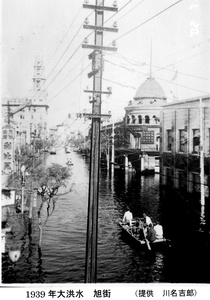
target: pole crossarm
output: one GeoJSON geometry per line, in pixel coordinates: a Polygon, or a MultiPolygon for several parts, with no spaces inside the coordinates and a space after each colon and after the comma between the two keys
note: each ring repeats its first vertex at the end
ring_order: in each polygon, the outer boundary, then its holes
{"type": "Polygon", "coordinates": [[[88,29],[100,31],[116,32],[118,32],[118,28],[105,27],[93,25],[88,25],[84,24],[83,27],[84,29],[88,29]]]}
{"type": "Polygon", "coordinates": [[[107,118],[105,117],[110,118],[111,116],[111,114],[96,114],[84,113],[83,116],[86,117],[91,118],[89,119],[100,118],[107,118]]]}
{"type": "Polygon", "coordinates": [[[118,10],[118,8],[117,7],[113,7],[103,6],[95,5],[83,4],[83,8],[92,9],[96,10],[97,12],[97,10],[104,11],[108,11],[117,12],[118,10]]]}
{"type": "Polygon", "coordinates": [[[110,91],[101,91],[89,90],[85,90],[83,91],[87,93],[100,94],[108,94],[109,95],[113,93],[110,91]]]}
{"type": "Polygon", "coordinates": [[[85,48],[97,50],[112,51],[117,51],[117,48],[115,47],[102,46],[94,45],[82,44],[82,48],[85,48]]]}
{"type": "Polygon", "coordinates": [[[96,69],[88,73],[88,78],[90,78],[96,75],[99,71],[99,69],[96,69]]]}

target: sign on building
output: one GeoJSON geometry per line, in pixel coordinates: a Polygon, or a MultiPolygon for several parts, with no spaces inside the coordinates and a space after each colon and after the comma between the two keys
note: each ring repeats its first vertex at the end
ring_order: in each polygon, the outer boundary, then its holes
{"type": "Polygon", "coordinates": [[[2,190],[1,195],[1,205],[2,207],[7,206],[14,205],[15,203],[15,194],[16,196],[15,190],[2,190]]]}
{"type": "Polygon", "coordinates": [[[147,131],[143,131],[142,136],[142,138],[141,143],[144,144],[154,144],[154,131],[149,131],[149,130],[147,131]]]}
{"type": "Polygon", "coordinates": [[[2,128],[2,174],[8,175],[9,174],[13,172],[14,168],[14,129],[10,124],[6,125],[2,128]]]}

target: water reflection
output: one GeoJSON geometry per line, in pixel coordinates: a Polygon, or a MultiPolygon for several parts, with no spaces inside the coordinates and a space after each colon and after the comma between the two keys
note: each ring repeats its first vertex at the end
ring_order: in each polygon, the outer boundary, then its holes
{"type": "MultiPolygon", "coordinates": [[[[209,247],[207,240],[209,232],[206,220],[209,215],[206,209],[201,224],[200,211],[194,209],[193,204],[184,202],[174,191],[159,189],[159,175],[149,176],[138,176],[132,173],[125,173],[115,170],[114,175],[101,170],[100,179],[98,253],[98,273],[97,278],[98,282],[130,282],[210,282],[208,277],[209,247]],[[118,220],[122,218],[128,203],[134,216],[139,217],[145,212],[155,221],[159,221],[163,226],[166,237],[172,239],[173,247],[169,250],[163,250],[150,253],[132,245],[122,236],[121,230],[118,226],[118,220]],[[202,233],[200,230],[202,224],[202,233]]],[[[21,257],[15,266],[10,262],[7,254],[2,257],[2,279],[4,283],[67,283],[71,282],[78,283],[84,283],[86,235],[86,225],[89,177],[89,164],[86,159],[72,152],[71,157],[74,164],[71,169],[72,175],[69,181],[69,186],[72,187],[71,192],[57,198],[55,211],[48,221],[43,231],[43,239],[42,248],[38,248],[38,234],[37,213],[36,208],[33,213],[33,220],[31,227],[26,216],[14,215],[11,220],[14,226],[14,234],[8,240],[8,245],[14,242],[20,243],[21,251],[21,257]]],[[[64,165],[66,161],[66,154],[62,151],[53,156],[49,156],[45,163],[56,162],[64,165]]],[[[66,192],[62,189],[61,193],[66,192]]]]}

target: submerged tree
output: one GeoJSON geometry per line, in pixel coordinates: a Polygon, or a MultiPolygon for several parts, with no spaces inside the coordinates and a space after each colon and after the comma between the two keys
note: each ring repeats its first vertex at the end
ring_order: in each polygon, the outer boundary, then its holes
{"type": "Polygon", "coordinates": [[[39,166],[35,171],[33,175],[34,175],[34,180],[36,183],[38,189],[38,193],[41,197],[41,203],[37,211],[38,215],[39,233],[40,231],[39,238],[39,246],[41,246],[42,238],[42,232],[43,228],[46,224],[48,219],[53,212],[55,208],[56,199],[55,198],[58,192],[59,188],[63,186],[66,187],[67,181],[70,177],[70,173],[69,168],[60,165],[55,163],[54,163],[48,167],[39,166]],[[43,209],[45,203],[47,205],[46,218],[43,224],[41,218],[41,213],[43,209]]]}

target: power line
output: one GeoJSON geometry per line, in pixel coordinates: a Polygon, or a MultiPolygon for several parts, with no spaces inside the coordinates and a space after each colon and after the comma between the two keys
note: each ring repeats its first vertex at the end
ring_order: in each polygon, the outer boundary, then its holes
{"type": "MultiPolygon", "coordinates": [[[[158,69],[153,71],[153,73],[154,73],[160,70],[165,70],[174,73],[174,70],[168,69],[166,68],[168,67],[177,64],[177,62],[171,64],[164,67],[160,67],[152,64],[152,67],[158,68],[158,69]]],[[[140,67],[145,65],[149,66],[150,64],[143,62],[139,64],[138,62],[134,63],[128,62],[128,61],[125,57],[118,53],[116,53],[116,56],[119,56],[126,60],[128,63],[134,66],[139,67],[140,65],[140,67]]],[[[203,80],[210,81],[210,78],[206,78],[190,74],[178,71],[179,74],[184,75],[195,78],[203,80]]],[[[196,54],[190,57],[184,59],[180,61],[180,62],[191,58],[198,55],[205,53],[207,51],[204,51],[196,54]]],[[[121,65],[121,67],[126,69],[127,70],[133,72],[137,70],[130,68],[129,68],[125,66],[121,65]]],[[[119,65],[108,60],[104,60],[106,61],[114,65],[120,66],[119,65]]]]}
{"type": "Polygon", "coordinates": [[[118,40],[130,33],[133,32],[133,31],[147,23],[158,16],[171,8],[181,2],[183,1],[181,0],[180,0],[176,2],[166,8],[153,16],[142,23],[138,25],[132,29],[128,31],[119,37],[115,39],[118,40]]]}
{"type": "MultiPolygon", "coordinates": [[[[82,9],[82,8],[81,6],[77,13],[75,17],[70,25],[67,30],[59,44],[52,55],[46,66],[47,68],[48,64],[50,64],[51,61],[53,56],[54,56],[59,48],[63,42],[69,31],[73,25],[78,16],[82,9]]],[[[65,51],[63,55],[64,55],[66,51],[65,51]]],[[[70,45],[72,42],[71,40],[70,45]]]]}
{"type": "MultiPolygon", "coordinates": [[[[199,92],[206,94],[208,94],[208,92],[204,91],[203,91],[196,89],[183,85],[170,81],[167,80],[159,77],[156,77],[157,79],[168,82],[168,83],[178,86],[188,89],[199,92]]],[[[113,65],[115,65],[121,68],[122,66],[119,65],[115,63],[108,61],[110,60],[105,60],[108,62],[113,65]]],[[[139,73],[146,76],[146,74],[138,71],[136,71],[134,72],[139,73]]],[[[121,85],[121,83],[119,83],[117,84],[121,85]]],[[[118,82],[114,82],[116,83],[118,82]]]]}

